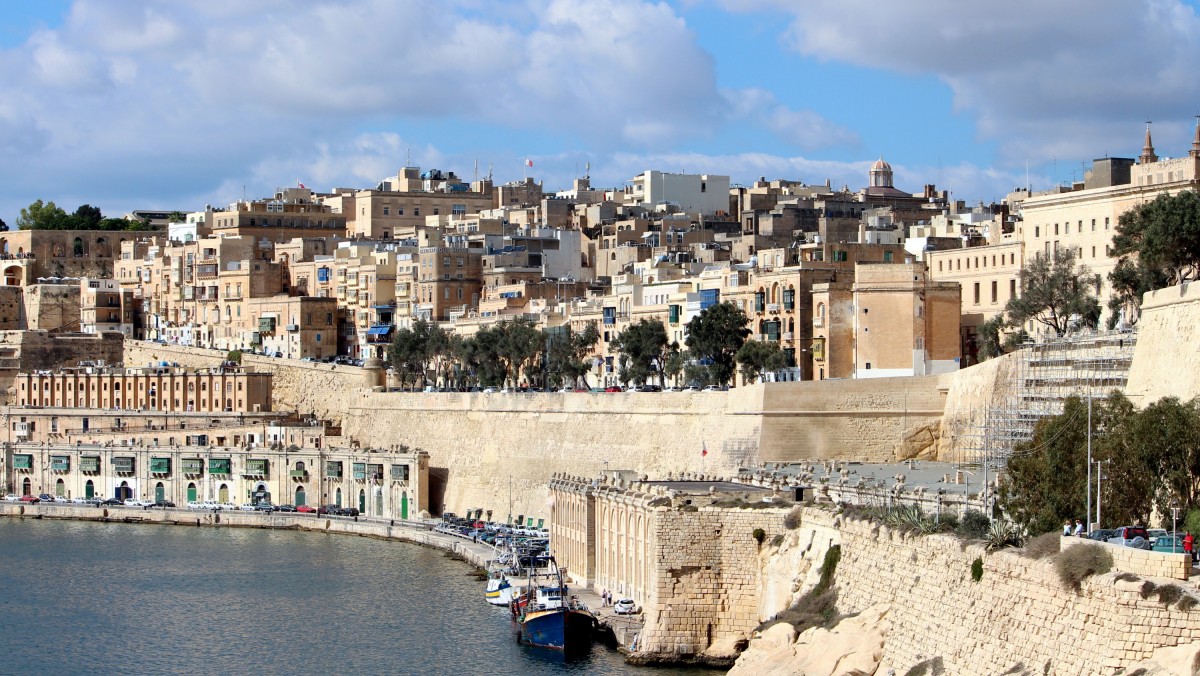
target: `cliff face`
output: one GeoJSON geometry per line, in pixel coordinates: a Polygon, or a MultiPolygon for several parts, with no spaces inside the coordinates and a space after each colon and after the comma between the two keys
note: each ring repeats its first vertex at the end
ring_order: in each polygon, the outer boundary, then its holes
{"type": "Polygon", "coordinates": [[[1062,586],[1049,559],[1031,560],[1012,550],[989,553],[980,544],[965,544],[951,535],[909,536],[868,522],[845,520],[829,511],[807,507],[801,527],[788,533],[778,547],[764,552],[760,618],[771,617],[789,597],[794,600],[814,583],[813,569],[821,564],[818,554],[831,543],[840,544],[840,559],[832,582],[840,615],[857,616],[825,633],[821,630],[797,636],[789,629],[773,629],[756,638],[738,662],[754,668],[743,673],[762,673],[760,666],[786,660],[795,673],[903,673],[915,667],[962,675],[1003,673],[1110,674],[1140,661],[1153,658],[1157,649],[1200,642],[1200,609],[1184,610],[1140,594],[1141,584],[1118,581],[1116,572],[1085,579],[1078,591],[1062,586]],[[871,654],[878,636],[882,641],[876,669],[865,670],[863,656],[871,654]],[[848,665],[852,655],[860,671],[823,671],[815,665],[848,665]],[[971,566],[979,558],[984,570],[979,582],[972,579],[971,566]]]}

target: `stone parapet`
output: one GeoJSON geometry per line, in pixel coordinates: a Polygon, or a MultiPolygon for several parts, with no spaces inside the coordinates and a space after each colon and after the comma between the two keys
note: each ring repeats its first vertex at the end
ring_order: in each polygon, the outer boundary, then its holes
{"type": "Polygon", "coordinates": [[[1181,553],[1177,554],[1171,553],[1150,551],[1073,537],[1062,537],[1061,542],[1063,548],[1085,544],[1092,544],[1104,548],[1112,556],[1114,569],[1119,572],[1126,572],[1148,577],[1165,578],[1187,581],[1191,576],[1193,567],[1190,554],[1181,553]]]}

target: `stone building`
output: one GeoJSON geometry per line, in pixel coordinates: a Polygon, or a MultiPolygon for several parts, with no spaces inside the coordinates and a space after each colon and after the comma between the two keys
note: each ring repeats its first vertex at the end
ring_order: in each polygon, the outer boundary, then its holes
{"type": "Polygon", "coordinates": [[[251,372],[236,365],[190,371],[186,369],[164,365],[133,368],[102,366],[89,366],[19,373],[9,399],[19,406],[62,407],[170,411],[266,412],[271,410],[271,374],[251,372]]]}
{"type": "Polygon", "coordinates": [[[404,167],[394,176],[383,179],[374,190],[336,189],[332,195],[320,197],[323,204],[345,219],[347,233],[350,237],[381,240],[413,238],[429,216],[461,216],[492,208],[493,202],[490,180],[467,186],[452,173],[434,169],[423,172],[417,167],[404,167]]]}
{"type": "Polygon", "coordinates": [[[91,279],[85,278],[80,281],[80,330],[85,333],[117,332],[131,339],[134,335],[135,311],[133,289],[122,289],[115,279],[91,279]]]}
{"type": "Polygon", "coordinates": [[[327,504],[356,507],[365,515],[394,519],[414,519],[429,511],[429,455],[423,451],[402,452],[379,449],[323,448],[287,446],[277,443],[267,447],[70,445],[4,444],[4,480],[9,492],[37,495],[43,493],[70,498],[136,498],[171,501],[182,507],[187,502],[211,500],[223,503],[252,504],[265,500],[274,504],[312,505],[327,504]]]}

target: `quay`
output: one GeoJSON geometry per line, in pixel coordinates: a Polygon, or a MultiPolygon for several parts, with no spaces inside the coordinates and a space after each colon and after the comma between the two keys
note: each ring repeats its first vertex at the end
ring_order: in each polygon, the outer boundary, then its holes
{"type": "MultiPolygon", "coordinates": [[[[412,543],[442,550],[483,571],[493,553],[492,546],[432,530],[439,520],[403,520],[374,517],[349,517],[298,513],[226,511],[203,511],[174,508],[97,507],[68,504],[21,504],[0,502],[0,518],[45,519],[198,527],[254,528],[303,531],[356,536],[412,543]]],[[[581,587],[572,587],[571,594],[579,597],[595,615],[601,631],[620,652],[628,654],[628,647],[636,638],[642,626],[642,615],[619,616],[609,607],[603,607],[598,592],[581,587]]],[[[483,604],[482,585],[478,599],[483,604]]]]}

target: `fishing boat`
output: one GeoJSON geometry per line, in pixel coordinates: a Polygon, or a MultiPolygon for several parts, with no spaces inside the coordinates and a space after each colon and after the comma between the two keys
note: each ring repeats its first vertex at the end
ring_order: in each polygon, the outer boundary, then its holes
{"type": "Polygon", "coordinates": [[[520,628],[519,640],[534,646],[569,652],[583,651],[590,646],[595,627],[595,618],[585,606],[573,598],[568,598],[568,589],[562,580],[561,572],[550,557],[550,570],[540,574],[530,573],[529,589],[513,602],[513,606],[520,628]]]}
{"type": "Polygon", "coordinates": [[[519,590],[518,586],[513,585],[504,569],[490,568],[488,572],[487,583],[485,589],[485,600],[490,604],[498,606],[509,606],[519,590]]]}

